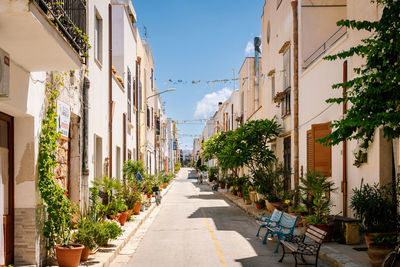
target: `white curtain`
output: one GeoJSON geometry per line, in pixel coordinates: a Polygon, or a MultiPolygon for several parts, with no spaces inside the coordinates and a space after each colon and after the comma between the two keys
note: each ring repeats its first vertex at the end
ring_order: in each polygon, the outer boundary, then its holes
{"type": "Polygon", "coordinates": [[[4,192],[3,173],[3,168],[2,164],[3,160],[2,156],[4,156],[4,153],[0,153],[0,212],[1,218],[0,237],[0,265],[4,265],[4,241],[3,224],[4,206],[4,192]]]}

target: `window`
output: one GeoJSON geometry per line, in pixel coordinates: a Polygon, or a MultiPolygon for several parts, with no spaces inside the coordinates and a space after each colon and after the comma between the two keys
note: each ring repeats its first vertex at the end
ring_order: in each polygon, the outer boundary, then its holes
{"type": "Polygon", "coordinates": [[[285,95],[284,99],[283,99],[281,104],[282,112],[282,117],[284,117],[290,114],[291,103],[290,98],[290,88],[284,91],[285,95]]]}
{"type": "Polygon", "coordinates": [[[307,169],[312,171],[319,172],[323,175],[329,177],[331,176],[331,146],[325,146],[316,141],[316,139],[324,138],[326,136],[331,133],[331,128],[329,127],[330,123],[316,124],[312,124],[311,130],[307,131],[307,169]]]}
{"type": "Polygon", "coordinates": [[[119,182],[121,179],[121,148],[117,146],[116,149],[116,177],[119,182]]]}
{"type": "Polygon", "coordinates": [[[102,138],[95,135],[95,161],[94,172],[95,178],[101,178],[103,175],[102,155],[102,138]]]}
{"type": "Polygon", "coordinates": [[[153,106],[151,109],[151,127],[154,127],[154,120],[155,118],[154,117],[153,106]]]}
{"type": "Polygon", "coordinates": [[[291,170],[291,136],[284,138],[284,161],[284,169],[288,171],[290,173],[285,177],[284,184],[284,189],[287,191],[291,189],[291,174],[290,176],[291,170]]]}
{"type": "Polygon", "coordinates": [[[131,73],[129,68],[127,68],[127,118],[130,123],[131,121],[131,98],[132,100],[131,91],[131,85],[132,87],[131,80],[131,73]]]}
{"type": "Polygon", "coordinates": [[[290,72],[290,45],[283,54],[283,90],[289,89],[291,85],[290,72]]]}
{"type": "Polygon", "coordinates": [[[94,47],[95,59],[97,59],[101,64],[102,62],[102,20],[97,11],[96,13],[95,20],[94,39],[94,47]]]}
{"type": "Polygon", "coordinates": [[[136,106],[136,79],[133,79],[132,94],[133,96],[132,101],[133,99],[133,103],[132,103],[135,108],[136,106]]]}
{"type": "Polygon", "coordinates": [[[155,70],[151,69],[151,78],[150,76],[151,80],[151,89],[154,90],[154,71],[155,70]]]}
{"type": "Polygon", "coordinates": [[[275,73],[272,73],[271,76],[271,99],[274,99],[275,95],[275,73]]]}
{"type": "Polygon", "coordinates": [[[147,127],[150,127],[150,110],[147,106],[147,127]]]}

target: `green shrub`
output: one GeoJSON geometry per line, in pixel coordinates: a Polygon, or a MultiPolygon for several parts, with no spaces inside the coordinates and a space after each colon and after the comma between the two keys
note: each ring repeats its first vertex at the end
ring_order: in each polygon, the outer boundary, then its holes
{"type": "Polygon", "coordinates": [[[396,227],[399,223],[400,219],[396,211],[398,206],[392,184],[385,185],[381,185],[376,184],[372,185],[367,184],[358,189],[353,189],[353,194],[351,198],[351,207],[355,213],[355,217],[360,220],[361,228],[367,232],[389,232],[396,231],[396,227]]]}
{"type": "Polygon", "coordinates": [[[179,171],[181,167],[181,164],[178,162],[174,164],[174,167],[175,171],[179,171]]]}
{"type": "Polygon", "coordinates": [[[74,242],[79,243],[91,250],[95,248],[96,246],[95,236],[96,230],[96,223],[98,222],[91,221],[93,220],[86,218],[84,218],[79,221],[77,231],[73,234],[73,238],[74,242]]]}

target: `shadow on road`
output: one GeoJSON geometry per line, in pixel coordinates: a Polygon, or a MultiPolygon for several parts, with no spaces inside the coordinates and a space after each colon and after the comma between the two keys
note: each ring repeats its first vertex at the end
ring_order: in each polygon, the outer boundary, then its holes
{"type": "MultiPolygon", "coordinates": [[[[256,233],[259,226],[252,217],[251,219],[246,215],[237,206],[227,206],[203,207],[198,209],[187,218],[204,218],[204,216],[212,221],[215,225],[217,231],[233,231],[242,236],[244,240],[246,240],[258,256],[236,258],[235,261],[241,263],[242,266],[290,266],[294,265],[294,258],[290,255],[286,255],[285,258],[284,263],[279,263],[278,261],[281,255],[281,249],[279,255],[272,252],[275,250],[276,243],[269,241],[267,245],[263,245],[260,238],[256,237],[256,233]]],[[[194,196],[186,196],[190,199],[200,199],[219,200],[217,199],[225,200],[224,198],[210,189],[208,185],[194,185],[198,188],[200,188],[201,192],[208,192],[213,194],[201,194],[194,196]]],[[[263,231],[260,236],[264,237],[265,231],[263,231]]]]}

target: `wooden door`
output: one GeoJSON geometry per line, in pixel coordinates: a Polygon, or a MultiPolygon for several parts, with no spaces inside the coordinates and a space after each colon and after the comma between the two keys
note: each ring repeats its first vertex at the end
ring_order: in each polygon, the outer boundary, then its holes
{"type": "Polygon", "coordinates": [[[4,244],[5,264],[8,265],[13,263],[14,255],[14,163],[13,146],[14,148],[13,131],[13,119],[12,117],[0,112],[0,159],[1,161],[0,168],[3,186],[4,195],[0,197],[4,197],[3,201],[4,205],[3,207],[4,211],[3,216],[4,244]]]}

